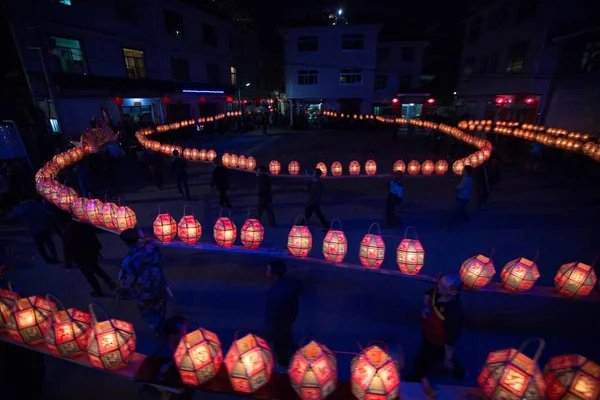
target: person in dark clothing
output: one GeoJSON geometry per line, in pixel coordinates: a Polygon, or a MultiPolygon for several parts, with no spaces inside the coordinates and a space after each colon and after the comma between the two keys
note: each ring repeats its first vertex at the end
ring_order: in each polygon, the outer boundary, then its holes
{"type": "Polygon", "coordinates": [[[396,208],[402,203],[403,195],[403,184],[402,179],[403,175],[402,171],[395,171],[392,178],[388,184],[388,195],[386,201],[386,214],[387,226],[392,229],[396,224],[396,223],[400,224],[400,218],[397,218],[395,212],[396,208]]]}
{"type": "Polygon", "coordinates": [[[72,221],[69,225],[64,235],[64,248],[65,264],[68,271],[75,262],[93,290],[91,297],[99,297],[104,295],[101,287],[96,277],[97,274],[107,285],[111,291],[116,290],[116,284],[110,277],[98,264],[98,260],[102,246],[97,238],[93,227],[77,221],[72,221]]]}
{"type": "Polygon", "coordinates": [[[161,156],[160,153],[152,151],[153,150],[148,149],[148,155],[149,159],[148,165],[151,176],[153,179],[155,184],[160,191],[163,185],[161,156]]]}
{"type": "Polygon", "coordinates": [[[479,167],[476,171],[476,177],[475,181],[477,190],[477,205],[478,209],[483,209],[487,202],[489,196],[490,186],[489,188],[488,169],[488,164],[487,162],[479,166],[479,167]]]}
{"type": "Polygon", "coordinates": [[[220,162],[215,160],[216,166],[213,172],[211,182],[211,188],[216,188],[219,193],[219,204],[221,207],[225,207],[232,210],[232,206],[227,196],[227,191],[229,187],[229,170],[220,162]]]}
{"type": "Polygon", "coordinates": [[[190,200],[189,188],[188,183],[186,167],[187,169],[187,163],[179,154],[179,150],[173,150],[173,156],[176,157],[172,160],[171,165],[172,172],[176,178],[178,191],[183,198],[184,194],[185,189],[185,199],[190,200]]]}
{"type": "Polygon", "coordinates": [[[316,214],[324,230],[325,229],[329,229],[330,225],[323,213],[320,206],[322,195],[324,190],[324,186],[321,180],[322,172],[320,169],[316,168],[314,171],[312,180],[308,183],[307,188],[309,199],[305,209],[305,216],[304,223],[306,224],[312,215],[316,214]]]}
{"type": "Polygon", "coordinates": [[[266,211],[269,224],[272,228],[276,227],[275,216],[274,216],[272,195],[271,180],[268,174],[266,166],[260,165],[257,169],[257,176],[259,177],[258,192],[259,201],[258,204],[258,217],[259,221],[264,211],[265,213],[266,211]]]}
{"type": "Polygon", "coordinates": [[[445,275],[440,278],[436,287],[427,291],[424,298],[425,306],[421,315],[421,322],[423,333],[422,343],[415,360],[414,369],[406,377],[407,381],[417,382],[422,381],[425,392],[426,398],[435,398],[435,392],[432,388],[426,376],[433,368],[437,362],[443,362],[446,370],[450,371],[455,379],[462,380],[465,375],[465,370],[456,359],[454,347],[462,332],[464,320],[464,316],[459,293],[463,286],[463,281],[456,275],[445,275]]]}
{"type": "Polygon", "coordinates": [[[292,337],[292,328],[298,314],[299,300],[303,290],[301,282],[295,278],[286,275],[287,267],[284,261],[280,260],[272,260],[267,266],[266,273],[269,278],[274,280],[275,282],[267,292],[266,299],[265,330],[265,336],[273,345],[274,358],[279,365],[287,368],[290,361],[291,357],[298,348],[292,337]]]}

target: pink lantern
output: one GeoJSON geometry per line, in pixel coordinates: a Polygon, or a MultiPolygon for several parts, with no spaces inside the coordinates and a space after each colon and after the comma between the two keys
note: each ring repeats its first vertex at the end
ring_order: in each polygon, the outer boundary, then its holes
{"type": "Polygon", "coordinates": [[[327,173],[327,167],[325,163],[324,162],[320,162],[316,165],[315,169],[317,169],[321,170],[322,174],[321,176],[324,177],[326,177],[327,173]]]}
{"type": "Polygon", "coordinates": [[[177,233],[177,225],[175,221],[168,212],[160,213],[160,205],[159,207],[159,213],[155,220],[153,224],[153,231],[155,236],[163,243],[170,243],[177,233]]]}
{"type": "Polygon", "coordinates": [[[188,206],[184,206],[183,215],[178,225],[178,235],[181,241],[186,244],[191,245],[195,245],[202,234],[202,228],[200,223],[195,219],[193,215],[186,215],[186,210],[188,206]]]}
{"type": "Polygon", "coordinates": [[[74,189],[67,187],[63,187],[60,192],[58,198],[58,205],[62,210],[67,211],[71,210],[71,206],[78,196],[74,189]]]}
{"type": "Polygon", "coordinates": [[[103,203],[101,212],[104,225],[107,229],[116,230],[117,228],[115,217],[117,206],[115,203],[109,202],[108,198],[109,197],[105,196],[105,202],[103,203]]]}
{"type": "Polygon", "coordinates": [[[113,219],[115,223],[116,227],[119,231],[123,231],[127,229],[134,228],[137,222],[136,214],[132,209],[126,206],[119,205],[116,209],[115,213],[113,214],[114,218],[113,219]]]}
{"type": "Polygon", "coordinates": [[[417,275],[424,265],[424,255],[425,255],[423,247],[418,239],[418,236],[415,228],[411,226],[406,228],[404,238],[400,243],[397,249],[397,263],[402,273],[413,275],[417,275]],[[414,239],[408,239],[407,234],[411,228],[414,234],[414,239]]]}
{"type": "Polygon", "coordinates": [[[339,220],[333,220],[329,231],[327,232],[323,241],[323,246],[322,251],[326,260],[335,263],[341,263],[347,253],[348,243],[344,233],[341,229],[341,223],[339,220]],[[340,226],[340,230],[333,229],[334,222],[337,221],[340,226]]]}
{"type": "Polygon", "coordinates": [[[87,219],[87,215],[85,209],[85,203],[87,199],[84,197],[77,197],[73,203],[71,205],[71,213],[78,219],[82,221],[86,221],[87,219]]]}
{"type": "Polygon", "coordinates": [[[227,209],[221,209],[217,220],[213,228],[213,236],[215,241],[219,247],[228,248],[232,246],[236,239],[237,235],[237,227],[230,218],[231,212],[227,209]],[[222,214],[223,210],[227,210],[229,213],[229,217],[223,217],[222,214]]]}
{"type": "Polygon", "coordinates": [[[102,213],[102,209],[103,203],[99,199],[92,198],[85,200],[84,205],[86,215],[86,219],[93,224],[97,226],[103,225],[102,213]]]}
{"type": "Polygon", "coordinates": [[[312,235],[310,231],[307,226],[303,225],[298,225],[298,219],[305,217],[298,216],[288,235],[288,239],[287,246],[288,250],[292,256],[299,258],[306,258],[312,247],[312,235]]]}
{"type": "Polygon", "coordinates": [[[472,289],[479,289],[485,287],[491,280],[495,272],[494,264],[491,258],[493,254],[492,250],[492,254],[488,257],[481,255],[471,257],[464,261],[460,268],[459,275],[463,281],[465,286],[472,289]]]}
{"type": "Polygon", "coordinates": [[[368,232],[362,239],[359,249],[359,258],[363,266],[370,269],[378,269],[384,261],[385,255],[385,244],[380,234],[380,228],[377,223],[373,223],[369,228],[368,232]],[[373,227],[377,227],[377,234],[372,234],[371,231],[373,227]]]}
{"type": "Polygon", "coordinates": [[[240,239],[245,248],[254,250],[259,248],[261,243],[264,239],[264,227],[258,219],[250,218],[250,214],[248,211],[248,216],[241,229],[240,234],[240,239]]]}

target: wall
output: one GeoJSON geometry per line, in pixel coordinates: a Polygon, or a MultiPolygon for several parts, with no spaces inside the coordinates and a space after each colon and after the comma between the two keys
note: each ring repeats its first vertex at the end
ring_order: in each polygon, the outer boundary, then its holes
{"type": "Polygon", "coordinates": [[[573,131],[595,134],[600,134],[600,74],[590,74],[572,75],[557,82],[552,95],[546,118],[545,125],[550,127],[563,128],[573,131]]]}
{"type": "Polygon", "coordinates": [[[118,108],[111,100],[102,98],[91,98],[89,99],[63,99],[59,100],[59,108],[62,118],[60,128],[62,134],[70,136],[79,136],[85,129],[90,127],[90,119],[95,115],[97,122],[102,118],[101,107],[105,107],[113,122],[118,122],[120,118],[118,108]]]}

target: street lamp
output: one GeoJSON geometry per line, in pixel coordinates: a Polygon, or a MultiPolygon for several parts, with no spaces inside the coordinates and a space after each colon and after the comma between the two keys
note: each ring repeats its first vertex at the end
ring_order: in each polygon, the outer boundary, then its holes
{"type": "MultiPolygon", "coordinates": [[[[238,99],[239,109],[241,112],[242,108],[241,89],[241,88],[240,84],[239,86],[238,84],[238,99]]],[[[245,84],[245,87],[248,87],[252,84],[248,82],[248,83],[245,84]]]]}

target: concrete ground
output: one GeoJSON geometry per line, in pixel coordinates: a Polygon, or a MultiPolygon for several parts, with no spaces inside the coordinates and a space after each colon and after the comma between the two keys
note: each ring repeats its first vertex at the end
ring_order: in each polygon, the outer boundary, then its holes
{"type": "MultiPolygon", "coordinates": [[[[385,269],[396,269],[395,250],[408,225],[415,226],[426,252],[425,274],[457,272],[463,260],[475,254],[487,254],[493,246],[497,274],[493,281],[499,281],[499,271],[506,262],[520,256],[532,256],[535,248],[541,252],[538,261],[541,275],[537,285],[550,286],[559,265],[573,261],[592,262],[600,247],[597,232],[600,221],[596,188],[593,184],[574,193],[543,174],[527,174],[515,167],[507,167],[503,180],[491,194],[489,205],[485,210],[475,212],[472,201],[469,207],[471,221],[446,232],[441,230],[453,207],[456,177],[407,177],[405,181],[405,201],[401,208],[402,228],[382,230],[387,246],[385,269]]],[[[319,263],[289,261],[290,273],[302,280],[306,288],[294,333],[298,340],[306,336],[314,337],[334,350],[351,352],[375,339],[393,342],[392,346],[405,354],[405,374],[409,369],[420,342],[418,319],[424,293],[431,285],[418,280],[339,268],[319,263]]],[[[600,348],[597,344],[598,301],[575,300],[497,293],[464,292],[462,299],[467,317],[467,327],[457,347],[457,354],[470,373],[462,384],[475,386],[475,379],[488,351],[517,346],[530,337],[542,337],[547,341],[541,364],[551,356],[575,352],[600,362],[600,348]]],[[[168,306],[169,315],[180,314],[217,333],[227,347],[238,328],[260,333],[263,327],[264,294],[270,284],[264,273],[267,256],[221,252],[215,253],[179,248],[162,250],[164,270],[174,294],[168,306]]],[[[122,165],[116,193],[136,211],[140,227],[149,232],[160,202],[178,221],[184,205],[191,205],[204,230],[202,241],[212,242],[212,226],[218,215],[217,194],[209,188],[211,166],[196,164],[189,169],[192,201],[188,202],[179,197],[172,178],[161,192],[144,180],[135,166],[122,165]]],[[[45,265],[36,254],[32,241],[17,223],[2,221],[2,243],[14,243],[21,261],[17,268],[6,272],[6,278],[17,283],[28,293],[57,295],[65,304],[83,309],[91,302],[89,286],[77,270],[69,274],[60,266],[45,265]]],[[[386,184],[382,179],[326,180],[322,208],[328,219],[339,218],[348,237],[349,249],[345,262],[358,263],[358,244],[372,222],[382,223],[386,184]]],[[[70,399],[81,388],[89,399],[135,399],[140,386],[97,371],[90,371],[59,360],[48,360],[47,399],[70,399]]],[[[290,154],[289,147],[295,143],[306,143],[301,153],[307,163],[313,163],[311,149],[344,148],[337,133],[327,138],[327,132],[293,133],[277,132],[271,136],[251,135],[240,138],[224,138],[212,143],[217,152],[248,150],[261,162],[268,163],[269,154],[290,154]],[[308,145],[314,137],[316,145],[308,145]]],[[[273,177],[275,209],[278,229],[266,228],[264,247],[285,248],[287,234],[296,216],[302,213],[306,199],[304,179],[273,177]]],[[[248,210],[256,206],[256,178],[251,174],[233,171],[230,198],[234,207],[233,220],[240,228],[248,210]]],[[[138,351],[147,354],[154,352],[156,343],[139,316],[133,303],[104,298],[99,300],[114,316],[134,323],[138,337],[138,351]]],[[[100,233],[104,258],[101,265],[114,277],[126,250],[114,234],[100,233]]],[[[346,138],[355,144],[364,141],[366,151],[375,139],[378,146],[395,146],[390,135],[375,138],[348,133],[346,138]]],[[[324,234],[312,220],[313,246],[310,256],[321,258],[321,245],[324,234]]],[[[339,355],[339,378],[348,380],[350,355],[339,355]]],[[[452,380],[439,376],[433,380],[440,384],[451,384],[452,380]]],[[[422,145],[416,153],[417,160],[427,152],[422,145]]],[[[412,157],[411,148],[405,148],[405,155],[412,157]]]]}

